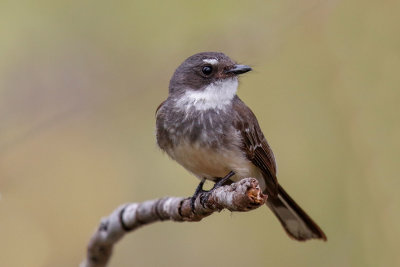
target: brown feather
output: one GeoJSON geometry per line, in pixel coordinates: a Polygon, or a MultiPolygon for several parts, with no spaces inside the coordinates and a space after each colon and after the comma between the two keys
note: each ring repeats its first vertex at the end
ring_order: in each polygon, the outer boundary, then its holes
{"type": "Polygon", "coordinates": [[[233,109],[237,112],[235,120],[235,126],[242,136],[242,149],[245,153],[247,158],[262,171],[262,172],[266,185],[265,191],[271,196],[276,196],[278,192],[278,184],[276,176],[276,165],[274,155],[263,134],[253,112],[236,96],[233,109]]]}

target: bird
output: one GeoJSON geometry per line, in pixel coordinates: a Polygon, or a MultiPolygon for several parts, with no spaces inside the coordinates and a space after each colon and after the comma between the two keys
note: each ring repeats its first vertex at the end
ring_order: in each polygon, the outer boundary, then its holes
{"type": "Polygon", "coordinates": [[[247,177],[253,177],[257,179],[262,190],[268,197],[266,204],[276,216],[290,238],[300,241],[315,239],[327,240],[326,234],[321,229],[278,183],[276,161],[271,148],[266,139],[252,110],[237,96],[238,82],[239,76],[252,70],[250,66],[238,64],[222,52],[201,52],[188,57],[175,71],[170,80],[168,98],[158,106],[156,113],[156,137],[159,148],[201,181],[196,190],[193,199],[203,190],[203,185],[206,180],[212,181],[219,186],[224,183],[235,182],[247,177]]]}

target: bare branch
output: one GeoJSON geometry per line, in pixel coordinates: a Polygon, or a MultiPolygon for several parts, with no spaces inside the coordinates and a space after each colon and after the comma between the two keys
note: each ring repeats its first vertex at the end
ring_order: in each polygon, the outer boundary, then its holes
{"type": "Polygon", "coordinates": [[[232,211],[248,211],[257,208],[266,202],[267,196],[262,193],[259,187],[257,180],[253,178],[245,178],[238,182],[225,186],[219,187],[209,193],[202,206],[200,199],[204,199],[205,193],[202,193],[196,198],[194,212],[191,210],[191,198],[171,197],[166,197],[139,203],[124,204],[116,209],[107,217],[102,219],[99,227],[93,235],[88,245],[87,252],[87,258],[81,263],[80,267],[103,267],[107,265],[112,253],[113,245],[128,232],[135,230],[141,226],[154,222],[168,220],[180,222],[185,221],[194,222],[199,221],[215,212],[219,212],[224,209],[232,211]]]}

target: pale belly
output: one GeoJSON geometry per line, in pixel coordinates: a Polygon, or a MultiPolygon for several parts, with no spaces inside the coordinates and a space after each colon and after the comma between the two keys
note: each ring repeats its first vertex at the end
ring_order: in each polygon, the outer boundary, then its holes
{"type": "Polygon", "coordinates": [[[188,170],[201,179],[204,178],[211,180],[224,177],[231,171],[235,172],[235,175],[230,180],[236,181],[248,177],[258,178],[261,188],[265,187],[264,179],[256,166],[252,164],[238,148],[228,150],[224,148],[218,148],[218,149],[197,145],[188,144],[188,142],[183,142],[172,149],[166,151],[170,156],[188,170]]]}

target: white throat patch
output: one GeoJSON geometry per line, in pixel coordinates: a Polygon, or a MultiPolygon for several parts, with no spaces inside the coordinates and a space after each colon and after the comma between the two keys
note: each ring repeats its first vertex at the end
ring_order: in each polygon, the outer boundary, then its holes
{"type": "Polygon", "coordinates": [[[221,110],[225,109],[226,106],[230,104],[233,98],[236,94],[238,86],[238,78],[232,78],[221,81],[218,81],[211,84],[202,90],[196,90],[188,89],[176,102],[176,107],[183,109],[188,109],[193,107],[197,110],[219,109],[221,110]]]}

